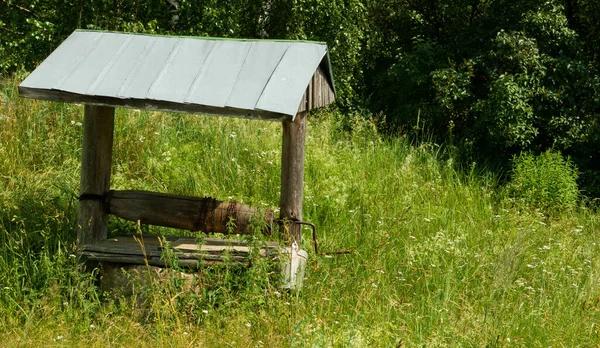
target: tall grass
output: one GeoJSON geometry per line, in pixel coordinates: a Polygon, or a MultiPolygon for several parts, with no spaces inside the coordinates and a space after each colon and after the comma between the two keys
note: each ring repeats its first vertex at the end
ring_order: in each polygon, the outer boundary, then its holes
{"type": "MultiPolygon", "coordinates": [[[[434,143],[411,144],[403,138],[387,139],[379,135],[369,120],[326,112],[310,116],[306,152],[304,218],[317,224],[322,250],[351,249],[352,254],[327,257],[310,253],[304,289],[299,294],[281,291],[269,265],[258,260],[247,270],[229,264],[217,269],[202,269],[191,285],[176,274],[140,289],[130,298],[116,298],[98,290],[93,272],[84,272],[75,259],[76,214],[80,159],[82,106],[25,100],[17,98],[17,79],[2,81],[0,94],[0,338],[7,346],[127,346],[296,346],[337,347],[356,346],[551,346],[597,345],[600,316],[600,260],[596,233],[600,225],[597,213],[583,207],[550,216],[533,208],[515,207],[492,177],[457,172],[452,158],[434,143]]],[[[279,200],[280,124],[233,119],[117,109],[112,184],[115,189],[139,189],[238,200],[258,207],[276,209],[279,200]]],[[[109,223],[114,234],[136,228],[116,218],[109,223]]],[[[150,233],[175,232],[150,227],[150,233]]],[[[307,233],[303,249],[311,250],[307,233]]]]}

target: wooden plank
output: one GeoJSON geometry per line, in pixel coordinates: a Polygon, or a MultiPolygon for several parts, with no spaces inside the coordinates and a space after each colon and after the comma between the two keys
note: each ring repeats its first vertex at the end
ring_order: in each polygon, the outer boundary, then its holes
{"type": "Polygon", "coordinates": [[[292,120],[292,116],[284,114],[260,110],[246,110],[226,107],[222,108],[195,104],[184,104],[173,102],[144,99],[131,99],[100,96],[92,96],[54,90],[39,89],[27,87],[19,86],[19,96],[27,98],[64,102],[79,103],[103,106],[114,106],[131,108],[136,109],[146,109],[160,111],[189,113],[194,114],[204,114],[222,116],[277,121],[281,121],[292,120]]]}
{"type": "Polygon", "coordinates": [[[320,108],[318,107],[322,106],[320,102],[321,100],[320,95],[321,89],[320,80],[320,75],[318,70],[317,68],[313,76],[313,109],[320,108]]]}
{"type": "MultiPolygon", "coordinates": [[[[306,112],[298,114],[293,122],[283,122],[281,173],[280,217],[282,219],[297,220],[302,221],[303,184],[304,172],[304,152],[306,128],[306,112]]],[[[301,225],[295,225],[292,230],[287,231],[301,244],[301,225]]]]}
{"type": "Polygon", "coordinates": [[[105,194],[110,188],[111,161],[114,127],[114,108],[86,105],[84,111],[82,157],[80,192],[82,199],[79,204],[78,227],[78,241],[79,245],[106,239],[107,235],[107,223],[108,215],[105,211],[103,201],[96,198],[105,194]]]}
{"type": "Polygon", "coordinates": [[[308,87],[304,94],[299,107],[298,112],[298,113],[307,111],[308,101],[307,102],[308,94],[308,87]]]}
{"type": "MultiPolygon", "coordinates": [[[[166,266],[165,259],[162,254],[165,248],[162,244],[162,239],[157,236],[122,236],[80,246],[79,255],[93,261],[116,262],[139,264],[147,264],[159,266],[166,266]]],[[[212,264],[221,263],[227,260],[236,263],[247,263],[252,248],[244,241],[207,238],[200,240],[189,237],[176,237],[171,236],[166,237],[171,249],[178,260],[179,265],[185,267],[196,267],[202,264],[212,264]]],[[[280,253],[279,245],[274,242],[267,242],[259,246],[259,254],[264,257],[277,258],[280,253]]]]}
{"type": "MultiPolygon", "coordinates": [[[[124,250],[137,249],[141,250],[141,245],[144,245],[146,252],[161,251],[164,247],[162,244],[162,237],[158,236],[121,236],[87,244],[83,246],[84,249],[101,251],[112,250],[124,250]]],[[[212,248],[219,248],[223,250],[227,248],[247,248],[242,250],[248,250],[248,243],[242,240],[211,238],[204,238],[200,239],[191,237],[167,236],[164,237],[169,244],[171,248],[178,249],[183,249],[192,251],[205,250],[212,248]]],[[[275,242],[264,242],[264,247],[270,249],[276,249],[279,245],[275,242]]]]}
{"type": "Polygon", "coordinates": [[[264,234],[270,235],[273,221],[273,213],[270,209],[262,212],[234,201],[224,202],[211,198],[203,198],[165,194],[145,191],[111,191],[107,196],[107,212],[114,215],[130,221],[139,221],[143,224],[163,226],[193,231],[197,231],[236,234],[253,234],[257,228],[264,234]]]}
{"type": "MultiPolygon", "coordinates": [[[[78,252],[78,256],[85,260],[99,262],[122,263],[157,266],[164,267],[168,266],[164,259],[156,258],[144,258],[143,256],[135,255],[128,255],[92,252],[86,251],[78,252]]],[[[218,257],[203,257],[199,259],[178,259],[178,266],[186,268],[197,268],[201,265],[212,265],[224,263],[225,258],[220,256],[218,257]]],[[[249,261],[248,258],[229,258],[228,260],[233,263],[248,265],[249,261]]]]}

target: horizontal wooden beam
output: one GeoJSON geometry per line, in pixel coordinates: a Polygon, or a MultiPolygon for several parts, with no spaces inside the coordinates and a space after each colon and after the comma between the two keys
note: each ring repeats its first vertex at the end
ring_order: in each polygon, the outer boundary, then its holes
{"type": "MultiPolygon", "coordinates": [[[[156,236],[122,236],[85,245],[78,251],[79,255],[89,261],[125,263],[160,266],[168,266],[167,262],[169,262],[163,253],[167,247],[161,238],[156,236]]],[[[242,241],[205,238],[201,241],[194,238],[186,237],[166,236],[165,238],[177,260],[179,266],[193,268],[203,265],[217,264],[227,261],[235,263],[248,264],[252,247],[242,241]]],[[[258,247],[260,256],[276,259],[281,254],[278,244],[274,242],[268,242],[258,247]]]]}
{"type": "Polygon", "coordinates": [[[195,104],[164,101],[147,99],[125,99],[110,97],[84,95],[57,90],[39,89],[19,86],[19,93],[20,97],[61,102],[76,103],[105,106],[133,108],[136,109],[186,113],[197,114],[203,114],[242,118],[278,121],[290,121],[294,118],[289,115],[266,111],[258,110],[247,110],[228,107],[218,107],[195,104]]]}
{"type": "Polygon", "coordinates": [[[203,198],[173,195],[153,192],[128,190],[129,191],[110,191],[106,198],[107,213],[131,221],[139,221],[143,224],[149,224],[193,231],[200,231],[208,233],[251,234],[259,230],[265,234],[270,234],[273,222],[273,214],[272,210],[261,211],[235,201],[224,202],[211,198],[203,198]]]}

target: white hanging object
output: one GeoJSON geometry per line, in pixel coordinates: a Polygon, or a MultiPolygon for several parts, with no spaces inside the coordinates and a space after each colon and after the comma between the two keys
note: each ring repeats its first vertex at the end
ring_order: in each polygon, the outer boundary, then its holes
{"type": "Polygon", "coordinates": [[[282,249],[282,270],[281,270],[283,281],[281,288],[288,289],[301,289],[304,276],[306,264],[308,257],[308,255],[306,251],[300,249],[296,241],[295,240],[290,248],[282,249]]]}

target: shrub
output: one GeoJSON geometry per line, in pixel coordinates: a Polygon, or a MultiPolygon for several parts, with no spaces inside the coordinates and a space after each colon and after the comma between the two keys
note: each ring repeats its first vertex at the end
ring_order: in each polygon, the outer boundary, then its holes
{"type": "Polygon", "coordinates": [[[522,153],[518,156],[513,157],[513,165],[510,182],[508,188],[510,196],[516,200],[549,214],[568,211],[576,207],[579,197],[579,192],[577,184],[578,170],[569,158],[565,159],[560,152],[548,150],[535,157],[530,153],[522,153]]]}

